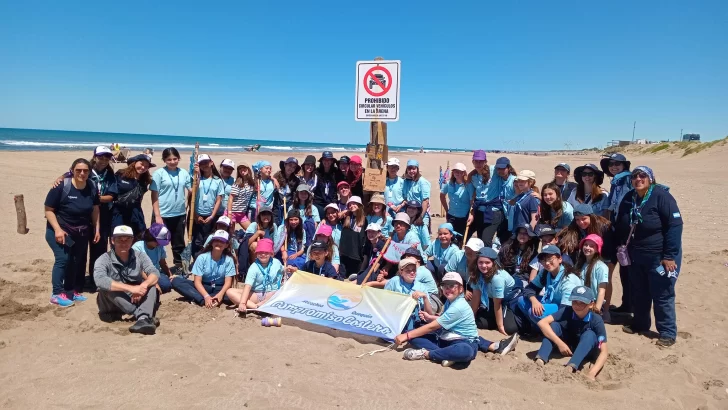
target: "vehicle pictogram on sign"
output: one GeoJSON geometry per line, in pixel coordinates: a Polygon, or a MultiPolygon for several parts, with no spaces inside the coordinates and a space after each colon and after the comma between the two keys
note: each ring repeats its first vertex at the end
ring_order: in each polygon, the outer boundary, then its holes
{"type": "Polygon", "coordinates": [[[385,95],[392,88],[392,75],[384,66],[376,66],[369,69],[364,76],[364,88],[368,94],[377,97],[385,95]],[[373,90],[376,85],[382,90],[378,92],[373,90]],[[374,73],[378,71],[384,72],[382,73],[374,73]]]}

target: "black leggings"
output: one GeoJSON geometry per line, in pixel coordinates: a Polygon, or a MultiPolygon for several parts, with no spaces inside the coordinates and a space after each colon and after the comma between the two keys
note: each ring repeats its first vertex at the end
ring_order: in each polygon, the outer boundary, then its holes
{"type": "Polygon", "coordinates": [[[184,251],[185,245],[185,225],[186,215],[179,215],[181,216],[169,217],[164,217],[162,218],[165,225],[169,231],[171,236],[171,245],[174,264],[181,264],[181,258],[180,254],[184,251]]]}
{"type": "MultiPolygon", "coordinates": [[[[467,222],[468,216],[460,218],[452,215],[448,213],[446,216],[446,220],[453,225],[454,231],[462,235],[463,235],[464,241],[467,241],[467,238],[464,238],[467,222]]],[[[468,230],[468,235],[472,235],[472,230],[468,230]]]]}
{"type": "MultiPolygon", "coordinates": [[[[478,328],[486,330],[497,330],[497,325],[495,315],[495,310],[492,300],[490,302],[490,309],[487,310],[481,307],[475,315],[475,321],[478,328]]],[[[518,332],[518,328],[514,314],[506,305],[501,305],[504,313],[503,324],[505,332],[510,335],[518,332]]]]}
{"type": "Polygon", "coordinates": [[[490,223],[483,222],[484,216],[482,211],[476,210],[474,214],[474,222],[476,222],[475,226],[477,234],[484,243],[485,247],[491,247],[495,236],[504,219],[503,211],[493,211],[492,215],[492,219],[490,223]]]}
{"type": "MultiPolygon", "coordinates": [[[[193,226],[193,242],[191,248],[191,254],[195,255],[202,249],[207,238],[210,234],[214,233],[214,229],[217,222],[218,217],[216,214],[208,223],[204,224],[196,222],[193,226]]],[[[205,216],[199,215],[203,218],[208,218],[209,216],[205,216]]]]}

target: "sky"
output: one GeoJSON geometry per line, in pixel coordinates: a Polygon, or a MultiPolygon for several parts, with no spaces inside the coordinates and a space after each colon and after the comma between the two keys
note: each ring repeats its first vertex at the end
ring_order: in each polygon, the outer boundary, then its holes
{"type": "Polygon", "coordinates": [[[164,1],[0,1],[0,127],[73,130],[352,143],[368,143],[368,123],[354,121],[355,62],[380,56],[401,61],[400,122],[388,123],[390,145],[494,149],[556,149],[604,146],[613,139],[631,139],[635,120],[637,139],[676,140],[682,133],[699,133],[705,141],[727,136],[728,127],[728,1],[491,1],[451,2],[419,1],[374,2],[320,1],[232,2],[164,1]]]}

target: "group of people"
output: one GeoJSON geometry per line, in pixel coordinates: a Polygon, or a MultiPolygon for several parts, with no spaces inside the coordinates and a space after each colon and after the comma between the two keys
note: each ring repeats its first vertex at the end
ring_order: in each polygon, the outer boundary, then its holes
{"type": "Polygon", "coordinates": [[[121,314],[133,314],[137,321],[129,331],[152,335],[160,323],[155,317],[159,295],[174,290],[185,299],[208,308],[232,303],[240,311],[255,309],[268,300],[296,270],[410,295],[419,303],[397,341],[415,346],[405,351],[405,359],[428,359],[448,365],[473,361],[478,351],[506,354],[516,346],[520,335],[541,335],[544,339],[536,361],[545,365],[555,345],[563,355],[571,356],[568,367],[575,372],[589,356],[596,359],[588,374],[594,378],[607,359],[605,326],[614,314],[634,316],[622,329],[630,334],[649,331],[653,310],[661,347],[671,346],[676,340],[675,285],[681,266],[682,216],[668,187],[657,183],[653,170],[646,166],[633,167],[621,153],[603,157],[599,165],[586,164],[573,169],[565,163],[556,164],[546,183],[537,187],[534,171],[516,170],[507,157],[500,157],[490,166],[484,150],[473,151],[471,172],[462,162],[454,165],[450,179],[440,188],[440,201],[446,212],[446,221],[433,230],[430,215],[431,184],[422,175],[418,161],[410,159],[401,170],[398,158],[388,159],[386,187],[382,193],[363,192],[363,159],[357,155],[335,158],[332,152],[306,156],[301,164],[294,156],[279,162],[277,170],[265,159],[248,166],[226,158],[216,164],[208,154],[199,154],[188,170],[180,167],[180,153],[172,147],[162,151],[163,166],[150,173],[156,165],[146,153],[129,158],[126,168],[115,171],[110,165],[111,150],[98,146],[91,160],[76,159],[68,172],[56,180],[46,199],[47,241],[54,254],[51,303],[65,308],[83,300],[87,257],[91,276],[89,287],[98,290],[97,301],[102,319],[117,320],[121,314]],[[612,306],[612,273],[618,264],[623,291],[621,307],[612,306]],[[498,330],[505,338],[494,343],[478,337],[477,329],[498,330]],[[379,258],[390,243],[400,244],[399,261],[379,258]],[[145,218],[141,204],[148,190],[154,215],[145,218]],[[167,265],[165,248],[171,243],[172,265],[167,265]],[[185,244],[185,229],[192,229],[192,243],[185,244]],[[605,175],[612,179],[606,190],[605,175]]]}

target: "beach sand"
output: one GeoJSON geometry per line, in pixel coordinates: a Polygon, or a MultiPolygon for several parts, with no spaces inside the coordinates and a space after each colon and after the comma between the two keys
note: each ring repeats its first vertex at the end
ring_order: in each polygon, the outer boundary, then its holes
{"type": "MultiPolygon", "coordinates": [[[[728,237],[725,220],[723,167],[728,149],[724,147],[684,158],[671,154],[629,158],[634,166],[644,163],[654,168],[658,181],[670,186],[685,219],[683,268],[677,287],[678,344],[667,350],[658,349],[651,338],[624,334],[618,325],[607,326],[610,359],[596,383],[563,372],[564,359],[558,357],[541,369],[531,361],[539,341],[522,341],[514,354],[502,357],[480,355],[467,369],[457,370],[426,362],[405,362],[397,352],[380,353],[359,359],[355,356],[381,347],[373,339],[284,319],[282,328],[263,328],[253,314],[241,320],[225,309],[207,310],[177,301],[175,293],[164,295],[158,316],[163,323],[154,337],[128,334],[129,323],[106,324],[99,321],[94,297],[67,310],[49,305],[52,254],[44,239],[43,201],[52,182],[81,152],[1,152],[0,170],[6,177],[0,183],[0,212],[6,218],[0,229],[3,240],[0,264],[0,406],[4,408],[187,408],[218,407],[334,409],[442,408],[619,409],[728,409],[728,308],[724,294],[728,280],[728,237]],[[16,234],[13,194],[25,194],[29,234],[16,234]]],[[[532,169],[540,185],[551,179],[555,163],[566,161],[574,167],[587,162],[598,162],[598,156],[509,156],[516,169],[532,169]]],[[[469,154],[432,153],[400,156],[401,160],[417,158],[433,188],[432,213],[439,213],[438,166],[461,161],[471,167],[469,154]]],[[[276,163],[289,155],[284,153],[214,153],[216,164],[226,157],[249,164],[263,157],[276,163]]],[[[613,303],[619,304],[621,289],[616,273],[613,303]]],[[[501,337],[494,331],[481,331],[482,336],[496,340],[501,337]]],[[[148,194],[143,205],[148,218],[152,211],[148,194]]],[[[490,164],[500,155],[488,154],[490,164]]],[[[301,162],[306,154],[296,154],[301,162]]],[[[443,220],[436,218],[433,227],[443,220]]]]}

